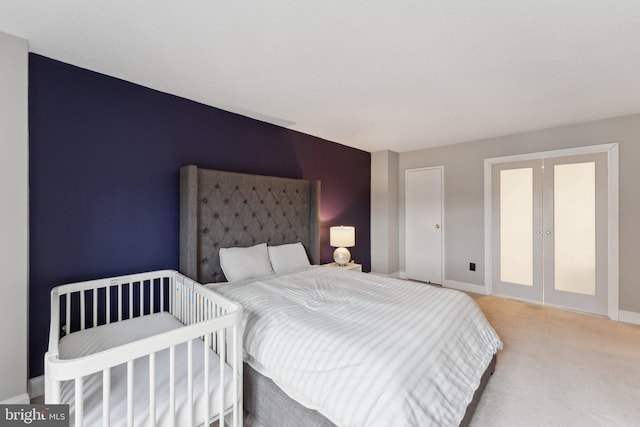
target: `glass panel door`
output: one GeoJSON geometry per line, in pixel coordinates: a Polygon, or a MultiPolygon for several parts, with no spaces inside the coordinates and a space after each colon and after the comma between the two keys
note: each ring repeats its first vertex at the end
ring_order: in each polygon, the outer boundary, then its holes
{"type": "Polygon", "coordinates": [[[542,301],[542,251],[541,242],[542,182],[542,160],[494,165],[492,175],[494,250],[494,272],[498,273],[493,285],[494,293],[529,300],[542,301]]]}
{"type": "Polygon", "coordinates": [[[600,314],[607,314],[607,262],[607,223],[608,186],[607,179],[607,153],[592,154],[541,159],[532,161],[495,164],[492,171],[493,291],[497,294],[600,314]]]}
{"type": "Polygon", "coordinates": [[[596,264],[595,249],[595,162],[554,165],[554,211],[553,209],[555,234],[554,241],[554,288],[561,291],[572,292],[589,295],[595,295],[596,282],[595,277],[596,264]]]}
{"type": "Polygon", "coordinates": [[[544,299],[545,303],[577,309],[599,314],[607,314],[607,186],[606,153],[545,159],[544,184],[544,260],[544,299]]]}
{"type": "Polygon", "coordinates": [[[533,222],[533,167],[526,168],[510,169],[501,170],[499,179],[500,213],[500,281],[533,287],[533,236],[531,229],[533,222]]]}

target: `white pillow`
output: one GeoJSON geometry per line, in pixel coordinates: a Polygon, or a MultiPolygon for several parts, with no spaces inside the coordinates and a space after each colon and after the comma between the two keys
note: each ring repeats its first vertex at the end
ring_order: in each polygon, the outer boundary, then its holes
{"type": "Polygon", "coordinates": [[[310,266],[310,263],[305,250],[302,244],[300,242],[292,244],[287,244],[276,246],[268,246],[268,252],[272,267],[276,274],[284,274],[310,266]]]}
{"type": "Polygon", "coordinates": [[[261,277],[273,274],[272,266],[270,262],[266,243],[262,243],[251,247],[241,248],[237,247],[231,248],[221,248],[219,252],[221,267],[228,281],[233,281],[245,279],[261,277]]]}

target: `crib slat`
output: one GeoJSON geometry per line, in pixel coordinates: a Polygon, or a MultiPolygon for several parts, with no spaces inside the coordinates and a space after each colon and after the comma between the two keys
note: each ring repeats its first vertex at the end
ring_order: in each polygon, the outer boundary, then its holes
{"type": "Polygon", "coordinates": [[[194,303],[193,299],[194,297],[191,288],[186,288],[186,294],[187,298],[185,300],[185,309],[187,317],[187,324],[189,325],[193,324],[193,309],[195,304],[194,303]]]}
{"type": "Polygon", "coordinates": [[[133,318],[134,299],[133,298],[133,289],[134,285],[133,281],[131,282],[130,282],[128,286],[129,288],[129,319],[133,318]]]}
{"type": "Polygon", "coordinates": [[[188,302],[190,298],[190,293],[189,289],[185,289],[183,295],[184,295],[183,300],[183,311],[185,322],[185,324],[189,325],[191,324],[190,319],[190,313],[188,305],[188,302]]]}
{"type": "Polygon", "coordinates": [[[156,403],[155,370],[155,362],[156,360],[155,353],[151,353],[149,356],[149,426],[154,427],[156,424],[156,403]]]}
{"type": "Polygon", "coordinates": [[[195,306],[196,308],[195,296],[191,288],[187,288],[188,298],[185,304],[188,312],[188,325],[194,324],[195,320],[195,306]]]}
{"type": "Polygon", "coordinates": [[[193,311],[193,322],[190,324],[198,323],[200,320],[200,295],[195,292],[191,292],[191,311],[193,311]]]}
{"type": "Polygon", "coordinates": [[[189,422],[188,425],[192,426],[194,425],[193,416],[193,362],[192,357],[193,343],[190,339],[187,344],[187,364],[188,370],[187,374],[188,378],[187,390],[188,398],[187,402],[188,404],[188,418],[189,422]]]}
{"type": "Polygon", "coordinates": [[[154,280],[151,280],[150,283],[150,310],[149,314],[153,314],[155,311],[154,312],[155,307],[155,303],[154,299],[155,299],[154,291],[155,285],[154,280]]]}
{"type": "Polygon", "coordinates": [[[59,381],[51,381],[52,387],[50,394],[48,390],[45,391],[45,395],[47,398],[47,402],[49,403],[57,404],[61,402],[60,394],[61,382],[59,381]]]}
{"type": "Polygon", "coordinates": [[[219,372],[220,382],[219,386],[220,394],[220,407],[219,412],[220,416],[219,420],[219,425],[222,426],[224,425],[224,412],[225,406],[224,399],[225,391],[224,387],[225,359],[225,333],[226,329],[220,329],[219,338],[219,344],[218,346],[220,350],[218,353],[220,362],[219,367],[220,371],[219,372]]]}
{"type": "Polygon", "coordinates": [[[204,402],[204,419],[205,425],[208,425],[208,420],[210,419],[210,415],[209,400],[210,402],[209,393],[209,376],[210,372],[209,365],[210,361],[209,358],[210,354],[209,343],[209,334],[205,335],[204,356],[204,388],[203,392],[204,402]]]}
{"type": "Polygon", "coordinates": [[[193,311],[193,322],[190,324],[198,323],[200,320],[200,295],[194,292],[192,292],[191,303],[191,311],[193,311]]]}
{"type": "Polygon", "coordinates": [[[103,369],[103,418],[103,427],[110,427],[110,395],[111,383],[110,368],[103,369]]]}
{"type": "Polygon", "coordinates": [[[175,346],[172,345],[170,348],[169,371],[169,375],[170,377],[169,381],[170,389],[170,395],[169,400],[171,420],[171,426],[175,426],[175,346]]]}
{"type": "Polygon", "coordinates": [[[122,284],[118,284],[117,288],[117,292],[116,299],[118,306],[118,321],[122,321],[122,304],[123,300],[122,293],[122,284]]]}
{"type": "Polygon", "coordinates": [[[97,325],[98,302],[98,288],[97,288],[92,291],[93,293],[93,303],[92,307],[93,313],[93,322],[92,327],[96,327],[97,325]]]}
{"type": "Polygon", "coordinates": [[[180,294],[183,295],[182,305],[183,307],[182,312],[183,310],[184,322],[186,325],[190,325],[190,313],[188,309],[187,301],[188,301],[190,297],[190,293],[188,289],[184,289],[183,293],[180,294]]]}
{"type": "Polygon", "coordinates": [[[81,320],[80,330],[84,330],[85,328],[85,299],[85,291],[81,289],[80,294],[80,322],[81,320]]]}
{"type": "MultiPolygon", "coordinates": [[[[209,299],[209,301],[207,301],[207,319],[212,319],[212,303],[209,299]]],[[[213,339],[213,335],[212,333],[208,333],[209,340],[208,343],[208,347],[212,348],[213,346],[211,340],[213,339]]]]}
{"type": "Polygon", "coordinates": [[[144,288],[144,282],[142,281],[140,282],[139,297],[139,316],[143,316],[144,314],[144,288]]]}
{"type": "Polygon", "coordinates": [[[174,316],[175,316],[182,321],[183,321],[181,313],[181,295],[179,291],[177,283],[173,285],[173,296],[174,316]]]}
{"type": "Polygon", "coordinates": [[[74,384],[75,382],[75,423],[76,427],[82,427],[83,423],[83,401],[84,403],[83,394],[83,381],[82,377],[80,377],[75,379],[74,384]]]}
{"type": "Polygon", "coordinates": [[[196,323],[200,322],[201,318],[201,299],[199,294],[194,292],[193,299],[192,309],[194,310],[194,323],[196,323]]]}
{"type": "Polygon", "coordinates": [[[194,292],[195,304],[194,324],[195,323],[197,323],[201,321],[202,313],[202,299],[200,294],[194,292]]]}
{"type": "Polygon", "coordinates": [[[172,313],[179,319],[181,319],[179,311],[179,304],[178,306],[179,297],[177,291],[177,284],[173,284],[172,289],[172,296],[173,300],[172,301],[172,313]]]}
{"type": "Polygon", "coordinates": [[[134,367],[133,360],[129,360],[127,363],[127,427],[133,427],[134,413],[134,406],[133,408],[134,400],[133,391],[134,371],[134,367]]]}
{"type": "Polygon", "coordinates": [[[106,299],[105,297],[106,303],[106,324],[112,323],[111,322],[111,313],[110,294],[111,286],[107,286],[106,289],[106,299]]]}
{"type": "Polygon", "coordinates": [[[193,298],[194,300],[192,308],[193,308],[194,312],[194,323],[196,323],[200,322],[201,314],[200,306],[201,302],[200,296],[199,294],[194,292],[193,298]]]}
{"type": "Polygon", "coordinates": [[[160,307],[159,311],[161,312],[164,311],[164,298],[165,294],[164,285],[164,280],[162,277],[160,280],[160,307]]]}
{"type": "Polygon", "coordinates": [[[238,397],[241,393],[239,389],[239,369],[241,369],[242,363],[240,352],[238,351],[239,347],[239,330],[235,325],[232,330],[232,343],[233,347],[232,351],[233,375],[233,382],[232,389],[234,398],[233,409],[233,417],[234,415],[233,427],[241,427],[240,422],[239,415],[242,408],[239,407],[238,397]]]}
{"type": "Polygon", "coordinates": [[[70,321],[71,307],[71,294],[65,294],[66,308],[66,334],[72,333],[71,332],[71,325],[70,321]]]}

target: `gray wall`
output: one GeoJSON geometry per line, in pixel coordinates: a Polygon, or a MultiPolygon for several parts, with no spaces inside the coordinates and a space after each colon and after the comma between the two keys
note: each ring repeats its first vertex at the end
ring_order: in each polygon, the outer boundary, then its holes
{"type": "Polygon", "coordinates": [[[0,402],[7,401],[13,403],[28,402],[27,391],[27,267],[28,251],[27,247],[28,231],[28,134],[27,80],[28,41],[0,32],[0,198],[2,205],[0,212],[0,270],[3,276],[0,282],[0,340],[2,344],[0,352],[0,402]]]}
{"type": "Polygon", "coordinates": [[[640,257],[640,226],[637,221],[640,209],[640,114],[580,124],[436,148],[399,153],[399,255],[400,269],[404,270],[405,257],[404,250],[404,186],[402,182],[406,169],[441,165],[445,165],[445,280],[484,285],[484,195],[483,191],[484,159],[488,158],[615,142],[619,143],[620,264],[620,309],[640,313],[640,277],[634,267],[640,257]],[[475,273],[468,270],[468,262],[475,262],[477,266],[475,273]]]}
{"type": "Polygon", "coordinates": [[[397,275],[399,271],[398,230],[399,223],[398,218],[399,211],[398,194],[399,183],[398,176],[399,154],[388,150],[372,153],[371,160],[371,272],[389,275],[397,275]]]}

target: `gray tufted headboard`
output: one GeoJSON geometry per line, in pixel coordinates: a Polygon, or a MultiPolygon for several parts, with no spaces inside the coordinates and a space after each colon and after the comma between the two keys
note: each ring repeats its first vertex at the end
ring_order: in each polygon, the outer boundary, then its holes
{"type": "Polygon", "coordinates": [[[245,174],[203,169],[190,165],[180,168],[180,272],[202,283],[220,282],[226,280],[220,267],[219,249],[226,247],[246,247],[265,242],[271,245],[302,242],[312,264],[319,264],[320,253],[319,244],[320,181],[312,181],[245,174]]]}

